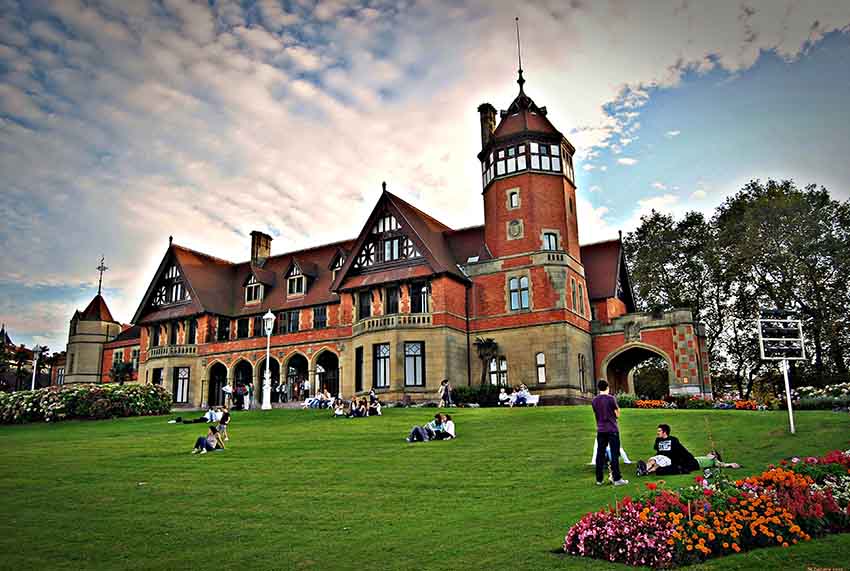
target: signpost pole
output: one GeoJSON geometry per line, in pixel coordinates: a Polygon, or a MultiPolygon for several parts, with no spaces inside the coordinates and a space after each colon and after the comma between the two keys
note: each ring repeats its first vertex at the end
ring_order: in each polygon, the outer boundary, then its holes
{"type": "Polygon", "coordinates": [[[789,370],[788,359],[783,359],[783,369],[785,385],[786,397],[789,417],[790,429],[791,434],[795,434],[795,426],[792,406],[790,386],[788,368],[789,370]]]}

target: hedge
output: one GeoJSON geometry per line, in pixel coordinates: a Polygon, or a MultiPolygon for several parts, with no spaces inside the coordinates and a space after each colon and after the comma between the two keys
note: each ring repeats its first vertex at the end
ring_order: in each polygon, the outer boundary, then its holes
{"type": "Polygon", "coordinates": [[[172,404],[172,395],[159,385],[141,385],[133,383],[124,385],[108,384],[79,384],[50,387],[33,391],[19,391],[11,393],[0,393],[0,424],[6,424],[44,421],[48,422],[70,419],[101,419],[117,417],[168,414],[172,404]]]}

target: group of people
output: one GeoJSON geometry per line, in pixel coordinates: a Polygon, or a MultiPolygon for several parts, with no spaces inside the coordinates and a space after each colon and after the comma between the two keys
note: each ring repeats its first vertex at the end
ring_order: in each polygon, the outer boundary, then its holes
{"type": "MultiPolygon", "coordinates": [[[[694,456],[685,448],[677,438],[671,435],[671,427],[667,424],[658,424],[655,442],[653,446],[654,454],[647,461],[639,460],[637,470],[637,476],[686,474],[696,470],[711,468],[740,468],[740,464],[723,462],[719,452],[715,449],[703,456],[694,456]]],[[[622,478],[619,463],[619,458],[621,449],[618,422],[620,411],[616,398],[609,394],[609,386],[605,380],[600,380],[597,386],[599,393],[591,402],[597,425],[597,447],[595,460],[596,484],[602,486],[605,467],[610,460],[610,479],[615,486],[627,485],[629,481],[622,478]]]]}
{"type": "Polygon", "coordinates": [[[427,442],[433,440],[444,440],[456,438],[455,424],[450,415],[443,413],[437,413],[431,421],[422,426],[414,426],[405,440],[409,443],[418,442],[427,442]]]}
{"type": "Polygon", "coordinates": [[[338,397],[334,398],[326,387],[324,390],[318,392],[316,396],[307,398],[301,407],[305,409],[310,408],[330,408],[335,405],[336,401],[340,400],[338,397]]]}
{"type": "Polygon", "coordinates": [[[527,386],[524,383],[517,387],[512,388],[510,394],[507,393],[505,388],[501,388],[498,397],[498,405],[511,407],[518,406],[523,406],[527,405],[528,399],[531,395],[531,394],[527,386]]]}
{"type": "Polygon", "coordinates": [[[382,416],[382,406],[373,388],[369,393],[368,398],[364,397],[358,398],[353,395],[348,402],[340,398],[335,400],[332,406],[334,418],[360,418],[370,416],[382,416]]]}
{"type": "Polygon", "coordinates": [[[184,423],[193,423],[201,421],[205,421],[209,424],[208,431],[205,436],[198,437],[192,450],[192,454],[200,453],[203,454],[217,450],[225,450],[225,442],[229,441],[228,427],[231,421],[231,416],[227,407],[216,407],[210,409],[200,420],[196,419],[188,421],[181,421],[184,423]]]}

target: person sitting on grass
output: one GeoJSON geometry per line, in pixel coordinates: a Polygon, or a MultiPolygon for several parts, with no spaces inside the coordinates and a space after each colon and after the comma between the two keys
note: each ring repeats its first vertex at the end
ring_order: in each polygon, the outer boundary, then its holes
{"type": "Polygon", "coordinates": [[[452,419],[451,415],[445,414],[441,414],[441,422],[443,426],[443,430],[436,433],[434,440],[444,440],[456,438],[455,425],[454,421],[452,419]]]}
{"type": "Polygon", "coordinates": [[[498,405],[503,406],[508,405],[510,401],[510,397],[507,393],[504,387],[500,389],[498,397],[498,405]]]}
{"type": "Polygon", "coordinates": [[[370,400],[367,411],[369,416],[382,416],[382,406],[379,400],[376,397],[374,400],[370,400]]]}
{"type": "Polygon", "coordinates": [[[218,431],[220,435],[225,442],[229,440],[228,432],[227,430],[231,420],[231,416],[227,407],[221,407],[221,414],[220,418],[218,422],[218,431]]]}
{"type": "Polygon", "coordinates": [[[339,418],[345,416],[345,402],[341,399],[337,399],[333,407],[333,412],[332,414],[334,418],[339,418]]]}
{"type": "Polygon", "coordinates": [[[406,440],[408,443],[417,442],[427,442],[436,439],[438,433],[444,431],[443,420],[443,415],[440,413],[436,413],[432,421],[423,426],[414,426],[406,440]]]}
{"type": "Polygon", "coordinates": [[[696,459],[680,442],[677,438],[670,435],[670,426],[666,424],[660,424],[657,428],[657,437],[653,447],[656,453],[645,462],[638,461],[638,476],[652,474],[663,475],[686,474],[699,469],[699,464],[696,459]]]}
{"type": "Polygon", "coordinates": [[[521,384],[518,391],[515,394],[515,400],[511,406],[526,406],[528,397],[530,396],[530,392],[525,384],[521,384]]]}
{"type": "Polygon", "coordinates": [[[214,451],[218,449],[225,450],[225,445],[216,427],[214,426],[209,426],[207,435],[198,438],[192,451],[192,454],[200,453],[204,454],[210,451],[214,451]]]}

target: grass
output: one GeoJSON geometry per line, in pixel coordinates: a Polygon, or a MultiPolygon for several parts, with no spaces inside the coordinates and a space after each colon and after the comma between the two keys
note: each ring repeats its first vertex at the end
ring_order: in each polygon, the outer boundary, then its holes
{"type": "MultiPolygon", "coordinates": [[[[458,440],[409,445],[402,440],[412,425],[424,423],[435,409],[388,409],[383,417],[353,420],[333,419],[324,411],[235,412],[228,451],[200,456],[188,454],[196,437],[206,432],[204,425],[168,425],[163,417],[0,427],[0,514],[0,569],[188,569],[203,566],[266,569],[609,569],[608,564],[557,554],[566,531],[581,515],[643,488],[644,478],[622,488],[595,487],[590,458],[594,435],[592,412],[587,406],[528,409],[456,409],[458,440]]],[[[743,463],[742,475],[754,473],[780,458],[847,447],[849,415],[815,411],[797,413],[797,436],[787,434],[787,415],[777,412],[624,410],[621,420],[622,443],[633,460],[649,455],[657,423],[668,422],[677,436],[696,454],[709,449],[708,427],[728,460],[743,463]]],[[[768,549],[711,561],[700,568],[722,569],[838,567],[846,565],[850,535],[840,535],[785,549],[768,549]]],[[[690,482],[691,476],[667,477],[668,485],[690,482]]]]}

